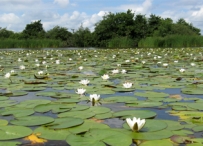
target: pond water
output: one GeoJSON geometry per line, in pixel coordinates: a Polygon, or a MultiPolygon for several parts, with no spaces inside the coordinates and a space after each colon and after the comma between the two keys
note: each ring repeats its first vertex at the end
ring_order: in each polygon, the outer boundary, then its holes
{"type": "Polygon", "coordinates": [[[24,145],[28,146],[43,145],[49,146],[88,145],[110,145],[115,146],[124,145],[137,145],[141,146],[154,145],[202,145],[203,123],[202,117],[203,87],[203,67],[202,62],[203,60],[201,48],[170,48],[162,49],[158,48],[132,49],[108,49],[86,48],[68,48],[54,49],[47,48],[43,49],[4,49],[0,50],[0,128],[2,133],[0,133],[0,145],[24,145]],[[146,120],[145,125],[140,129],[131,129],[125,119],[134,117],[146,120]],[[100,96],[99,101],[91,101],[90,96],[94,94],[100,96]],[[79,89],[85,89],[85,93],[77,94],[79,89]],[[86,85],[79,83],[83,80],[90,81],[86,85]],[[108,75],[107,79],[102,78],[103,75],[108,75]],[[10,76],[6,76],[8,72],[10,76]]]}

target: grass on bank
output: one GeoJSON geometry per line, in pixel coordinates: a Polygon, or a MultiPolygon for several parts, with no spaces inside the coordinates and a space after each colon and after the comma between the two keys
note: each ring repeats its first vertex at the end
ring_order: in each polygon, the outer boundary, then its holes
{"type": "Polygon", "coordinates": [[[135,47],[135,41],[132,39],[125,37],[117,37],[115,38],[114,38],[108,41],[107,46],[109,48],[116,48],[114,47],[119,48],[124,48],[135,47]]]}
{"type": "Polygon", "coordinates": [[[25,40],[9,39],[4,39],[0,40],[0,48],[47,48],[45,47],[54,48],[63,47],[63,43],[62,42],[58,40],[44,39],[29,39],[25,40]]]}
{"type": "Polygon", "coordinates": [[[139,41],[138,46],[139,47],[151,47],[155,48],[160,47],[162,48],[167,47],[198,47],[203,47],[203,36],[189,36],[175,35],[171,35],[173,36],[159,37],[148,37],[139,41]]]}

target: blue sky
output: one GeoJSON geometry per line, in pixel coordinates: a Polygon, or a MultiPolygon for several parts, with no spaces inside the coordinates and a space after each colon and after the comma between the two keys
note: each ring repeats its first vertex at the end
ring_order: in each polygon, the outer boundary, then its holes
{"type": "Polygon", "coordinates": [[[100,20],[102,20],[102,16],[109,12],[115,13],[118,12],[125,12],[130,9],[137,14],[142,14],[148,16],[151,14],[154,14],[163,18],[171,17],[175,23],[179,18],[184,18],[188,22],[201,29],[201,33],[203,34],[203,0],[0,0],[0,27],[5,27],[10,30],[17,32],[19,32],[23,30],[27,24],[40,19],[42,23],[45,30],[48,30],[52,28],[57,25],[64,27],[66,27],[70,30],[79,28],[80,25],[83,24],[83,26],[94,30],[94,24],[100,20]]]}

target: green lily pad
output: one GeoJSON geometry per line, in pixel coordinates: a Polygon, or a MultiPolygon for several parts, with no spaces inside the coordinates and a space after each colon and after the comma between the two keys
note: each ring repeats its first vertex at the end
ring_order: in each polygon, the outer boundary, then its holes
{"type": "Polygon", "coordinates": [[[107,113],[111,111],[112,110],[106,107],[92,107],[88,110],[91,110],[93,113],[98,114],[102,114],[107,113]]]}
{"type": "Polygon", "coordinates": [[[110,128],[108,125],[100,123],[98,123],[92,120],[84,120],[84,123],[81,125],[74,127],[69,128],[68,130],[72,133],[77,134],[85,132],[93,128],[106,129],[110,128]]]}
{"type": "Polygon", "coordinates": [[[34,110],[32,109],[18,108],[7,108],[5,111],[1,112],[1,115],[5,116],[8,115],[13,115],[15,117],[19,117],[28,116],[34,113],[34,110]]]}
{"type": "Polygon", "coordinates": [[[62,129],[71,127],[80,125],[85,121],[81,120],[83,119],[70,117],[66,117],[64,118],[59,118],[55,119],[55,121],[47,125],[47,127],[48,125],[50,129],[62,129]]]}
{"type": "Polygon", "coordinates": [[[14,146],[22,144],[21,142],[17,142],[11,141],[12,142],[7,141],[5,142],[0,142],[0,146],[14,146]]]}
{"type": "MultiPolygon", "coordinates": [[[[161,120],[151,119],[147,119],[145,124],[144,127],[139,131],[142,132],[148,132],[159,131],[167,128],[168,125],[163,121],[161,120]]],[[[123,125],[124,128],[126,129],[131,130],[127,123],[125,122],[123,125]]]]}
{"type": "Polygon", "coordinates": [[[182,88],[181,91],[182,93],[187,94],[195,95],[199,95],[203,94],[203,92],[202,88],[182,88]]]}
{"type": "Polygon", "coordinates": [[[161,139],[163,140],[156,140],[146,141],[141,143],[140,146],[173,146],[173,144],[170,140],[166,139],[161,139]]]}
{"type": "Polygon", "coordinates": [[[150,98],[163,98],[169,96],[169,94],[161,92],[158,92],[149,91],[145,92],[136,92],[135,95],[138,96],[150,98]]]}
{"type": "Polygon", "coordinates": [[[27,92],[18,90],[19,91],[12,91],[11,97],[12,95],[12,97],[15,96],[21,96],[29,94],[27,92]]]}
{"type": "Polygon", "coordinates": [[[131,137],[132,135],[133,139],[138,140],[159,140],[171,137],[173,134],[170,130],[160,130],[162,131],[148,132],[143,132],[135,133],[137,132],[132,132],[131,137]]]}
{"type": "Polygon", "coordinates": [[[23,117],[17,118],[13,120],[10,121],[11,124],[22,126],[34,126],[46,124],[53,122],[54,120],[53,118],[46,116],[26,116],[28,117],[23,117]]]}
{"type": "Polygon", "coordinates": [[[32,133],[32,130],[29,128],[21,126],[0,126],[0,140],[9,140],[21,138],[29,135],[32,133]]]}
{"type": "Polygon", "coordinates": [[[7,100],[10,98],[6,96],[0,96],[0,101],[7,100]]]}
{"type": "Polygon", "coordinates": [[[47,104],[51,102],[50,100],[38,99],[34,99],[32,100],[26,100],[21,102],[20,104],[16,105],[16,107],[20,107],[23,108],[21,107],[30,108],[34,108],[35,106],[43,104],[47,104]]]}
{"type": "Polygon", "coordinates": [[[184,125],[181,125],[178,121],[166,120],[161,120],[167,124],[167,128],[165,129],[170,130],[179,130],[184,128],[184,125]]]}
{"type": "Polygon", "coordinates": [[[175,130],[177,131],[172,131],[174,135],[186,136],[190,134],[195,134],[191,131],[187,130],[175,130]]]}
{"type": "Polygon", "coordinates": [[[192,128],[193,131],[198,132],[203,131],[203,125],[198,125],[200,126],[196,126],[192,128]]]}
{"type": "Polygon", "coordinates": [[[117,103],[121,102],[128,103],[132,103],[138,100],[136,99],[138,98],[131,96],[114,96],[112,97],[104,98],[103,101],[106,102],[114,103],[119,102],[117,103]]]}
{"type": "Polygon", "coordinates": [[[1,101],[0,104],[0,108],[5,107],[13,106],[14,105],[18,104],[18,102],[14,100],[3,100],[5,101],[1,101]]]}
{"type": "Polygon", "coordinates": [[[38,133],[40,138],[42,138],[50,140],[65,140],[66,138],[70,133],[67,129],[61,129],[57,130],[46,128],[48,127],[41,127],[43,126],[36,128],[34,131],[34,133],[38,133]]]}
{"type": "Polygon", "coordinates": [[[126,106],[135,107],[153,107],[160,106],[164,103],[160,102],[148,101],[149,102],[145,101],[137,101],[134,103],[130,103],[126,104],[126,106]]]}
{"type": "Polygon", "coordinates": [[[96,113],[94,113],[89,110],[84,110],[86,111],[71,111],[58,114],[58,117],[62,118],[65,117],[72,117],[85,119],[90,118],[96,115],[94,114],[96,113]]]}
{"type": "Polygon", "coordinates": [[[4,126],[8,125],[8,121],[3,119],[0,119],[0,126],[4,126]]]}
{"type": "Polygon", "coordinates": [[[132,141],[131,137],[127,135],[112,129],[91,129],[91,130],[87,132],[84,136],[84,137],[72,135],[69,135],[66,140],[68,144],[75,146],[78,145],[94,145],[96,146],[96,144],[103,146],[106,144],[110,145],[114,146],[112,145],[118,146],[129,145],[133,142],[132,141]],[[103,143],[104,145],[101,144],[103,143]]]}
{"type": "Polygon", "coordinates": [[[138,117],[142,119],[148,118],[152,118],[156,116],[156,113],[152,111],[146,110],[126,110],[122,111],[119,111],[114,113],[113,116],[116,117],[121,117],[122,119],[127,118],[138,117]]]}
{"type": "Polygon", "coordinates": [[[75,106],[71,104],[62,104],[54,103],[50,103],[48,104],[43,104],[35,106],[34,109],[36,112],[40,112],[42,113],[47,112],[51,110],[52,110],[53,113],[56,113],[65,112],[70,110],[75,106]]]}

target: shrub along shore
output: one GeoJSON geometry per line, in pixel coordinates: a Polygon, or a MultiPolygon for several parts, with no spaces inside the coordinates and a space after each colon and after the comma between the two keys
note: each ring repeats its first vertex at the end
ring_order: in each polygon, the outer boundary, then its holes
{"type": "MultiPolygon", "coordinates": [[[[166,48],[170,47],[174,48],[191,47],[203,47],[203,36],[182,36],[174,35],[176,36],[158,37],[148,37],[139,41],[138,44],[138,48],[166,48]]],[[[71,47],[66,45],[66,43],[60,40],[46,39],[40,39],[42,40],[36,39],[19,40],[13,39],[2,39],[4,40],[0,40],[0,48],[52,48],[71,47]]],[[[135,42],[133,39],[125,38],[113,38],[107,42],[106,48],[131,48],[135,47],[135,42]]]]}

